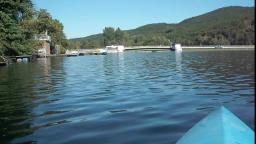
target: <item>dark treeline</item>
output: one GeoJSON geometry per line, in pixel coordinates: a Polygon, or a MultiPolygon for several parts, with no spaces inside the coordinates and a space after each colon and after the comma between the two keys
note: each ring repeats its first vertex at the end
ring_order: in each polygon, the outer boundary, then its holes
{"type": "Polygon", "coordinates": [[[69,47],[78,49],[103,47],[107,45],[114,44],[122,44],[126,46],[151,45],[168,45],[172,42],[180,43],[183,45],[254,45],[255,43],[255,22],[254,7],[243,7],[233,6],[223,8],[195,17],[190,18],[183,21],[177,24],[168,24],[164,23],[152,24],[147,25],[131,30],[122,31],[122,30],[109,27],[104,29],[102,34],[93,35],[88,37],[82,38],[73,39],[69,40],[69,47]]]}
{"type": "Polygon", "coordinates": [[[16,55],[31,54],[35,53],[37,49],[41,42],[35,40],[35,35],[44,33],[48,30],[48,35],[51,36],[51,47],[53,47],[57,44],[60,45],[62,49],[68,45],[66,38],[63,31],[63,25],[57,20],[52,18],[50,14],[46,10],[42,9],[36,11],[31,0],[24,0],[20,1],[14,0],[0,0],[0,55],[16,55]]]}

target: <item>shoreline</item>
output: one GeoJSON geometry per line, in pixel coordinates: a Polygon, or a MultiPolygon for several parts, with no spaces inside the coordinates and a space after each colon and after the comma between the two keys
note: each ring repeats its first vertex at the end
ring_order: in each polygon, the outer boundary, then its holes
{"type": "MultiPolygon", "coordinates": [[[[196,46],[189,46],[183,45],[185,46],[181,46],[183,50],[184,49],[255,49],[255,45],[222,45],[222,48],[214,48],[217,46],[215,45],[196,46]]],[[[148,49],[170,49],[170,46],[129,46],[124,48],[126,49],[124,50],[133,50],[148,49]]]]}
{"type": "MultiPolygon", "coordinates": [[[[196,50],[231,50],[254,50],[255,48],[255,46],[253,45],[225,45],[227,46],[223,46],[223,48],[215,48],[215,46],[182,46],[182,49],[191,51],[196,50]]],[[[135,50],[142,51],[159,51],[170,50],[170,46],[134,46],[130,47],[125,47],[124,53],[126,51],[131,51],[135,50]]],[[[95,48],[97,49],[82,49],[78,50],[78,53],[81,53],[83,55],[99,55],[99,48],[95,48]]],[[[66,57],[69,55],[65,54],[60,54],[58,55],[50,55],[46,57],[66,57]]]]}

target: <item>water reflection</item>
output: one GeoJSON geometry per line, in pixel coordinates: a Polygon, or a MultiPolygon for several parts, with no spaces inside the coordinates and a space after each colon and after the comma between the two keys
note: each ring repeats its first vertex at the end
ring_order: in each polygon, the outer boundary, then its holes
{"type": "Polygon", "coordinates": [[[124,59],[124,53],[119,53],[118,56],[118,60],[119,68],[118,66],[119,70],[118,71],[123,74],[125,73],[124,59]]]}
{"type": "MultiPolygon", "coordinates": [[[[250,106],[254,106],[255,96],[254,88],[255,86],[255,81],[251,81],[255,78],[254,55],[254,51],[215,51],[211,52],[207,51],[203,51],[205,52],[189,53],[190,57],[191,55],[190,61],[186,61],[184,64],[189,72],[193,74],[185,76],[194,82],[190,85],[194,89],[194,93],[200,97],[213,100],[211,104],[207,105],[213,107],[216,105],[224,105],[229,108],[235,113],[241,112],[240,107],[248,108],[246,112],[240,113],[240,117],[247,119],[251,122],[248,123],[253,129],[255,125],[251,123],[254,119],[254,115],[249,114],[254,111],[250,106]]],[[[205,103],[202,108],[206,107],[205,103]]],[[[184,82],[187,83],[187,81],[184,82]]]]}
{"type": "Polygon", "coordinates": [[[182,53],[181,52],[177,52],[175,53],[176,67],[178,74],[181,74],[182,72],[182,53]]]}
{"type": "Polygon", "coordinates": [[[174,143],[196,122],[220,105],[224,105],[241,118],[248,125],[254,129],[254,89],[255,85],[254,78],[254,51],[231,51],[191,52],[173,53],[169,52],[126,52],[122,54],[57,58],[42,59],[34,63],[21,63],[2,68],[0,70],[0,143],[33,143],[103,143],[143,143],[174,143]]]}
{"type": "MultiPolygon", "coordinates": [[[[5,68],[1,69],[0,74],[0,114],[1,115],[0,120],[1,121],[0,126],[0,143],[5,143],[12,139],[29,135],[35,133],[33,132],[41,126],[36,123],[37,121],[45,111],[48,111],[49,109],[40,108],[39,105],[42,106],[50,103],[54,101],[54,96],[58,90],[55,89],[57,84],[63,82],[64,76],[62,72],[62,65],[61,61],[49,58],[47,59],[40,59],[35,63],[22,63],[11,65],[5,68]]],[[[27,139],[23,142],[29,142],[34,140],[27,139]]]]}
{"type": "Polygon", "coordinates": [[[32,102],[38,98],[35,96],[32,88],[35,83],[33,77],[33,67],[24,63],[20,63],[16,65],[11,65],[0,70],[0,143],[5,143],[10,142],[8,141],[17,137],[21,137],[33,133],[33,129],[30,129],[33,119],[33,115],[32,110],[34,106],[32,102]]]}

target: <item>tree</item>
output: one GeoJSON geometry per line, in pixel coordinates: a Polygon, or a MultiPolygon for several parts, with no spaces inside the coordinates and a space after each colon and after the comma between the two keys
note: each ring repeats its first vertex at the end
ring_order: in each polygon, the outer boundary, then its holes
{"type": "Polygon", "coordinates": [[[115,44],[116,40],[115,42],[115,29],[111,27],[107,27],[103,30],[104,44],[105,46],[110,45],[111,45],[115,44]]]}
{"type": "Polygon", "coordinates": [[[119,28],[117,28],[115,32],[115,38],[116,44],[123,45],[124,43],[124,37],[125,35],[123,31],[119,28]]]}
{"type": "Polygon", "coordinates": [[[111,27],[106,27],[103,31],[104,44],[105,46],[108,45],[116,45],[116,44],[120,45],[124,45],[130,43],[131,43],[131,39],[129,37],[128,33],[127,33],[123,31],[119,28],[118,27],[115,31],[115,29],[111,27]]]}
{"type": "Polygon", "coordinates": [[[63,31],[63,25],[57,20],[52,18],[50,14],[45,10],[42,9],[37,12],[34,10],[33,5],[31,0],[0,0],[0,20],[1,18],[0,25],[0,55],[15,55],[30,54],[34,53],[39,42],[34,40],[34,35],[37,34],[44,33],[47,29],[52,39],[51,45],[52,47],[56,44],[61,45],[61,48],[67,46],[67,41],[65,35],[63,31]]]}
{"type": "Polygon", "coordinates": [[[45,33],[46,30],[50,30],[52,27],[52,22],[53,20],[51,16],[47,11],[48,10],[42,9],[40,9],[40,10],[36,12],[36,24],[37,32],[40,33],[45,33]]]}
{"type": "Polygon", "coordinates": [[[37,32],[38,34],[48,32],[48,36],[49,34],[51,37],[51,46],[53,47],[57,44],[63,46],[61,47],[66,47],[68,45],[67,42],[66,37],[63,31],[64,27],[61,22],[55,19],[53,19],[51,15],[45,9],[41,9],[37,12],[36,19],[36,26],[37,32]]]}
{"type": "Polygon", "coordinates": [[[1,0],[0,3],[0,11],[6,14],[11,18],[9,19],[16,20],[14,21],[19,22],[25,19],[28,19],[32,17],[34,11],[32,1],[30,0],[24,0],[20,1],[14,0],[1,0]]]}
{"type": "Polygon", "coordinates": [[[30,53],[33,51],[28,47],[32,45],[31,41],[32,42],[31,38],[33,34],[31,33],[26,33],[26,31],[22,26],[22,22],[27,20],[31,18],[34,10],[33,7],[31,0],[15,1],[17,0],[1,0],[0,3],[0,37],[1,35],[0,42],[0,52],[3,56],[3,54],[8,55],[18,55],[26,53],[30,53]]]}

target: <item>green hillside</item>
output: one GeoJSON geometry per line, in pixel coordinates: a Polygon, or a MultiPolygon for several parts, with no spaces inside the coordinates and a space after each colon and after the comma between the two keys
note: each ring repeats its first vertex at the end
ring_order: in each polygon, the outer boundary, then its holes
{"type": "MultiPolygon", "coordinates": [[[[128,45],[169,45],[170,42],[178,42],[184,45],[216,45],[220,44],[225,45],[248,45],[255,44],[255,31],[254,27],[255,25],[254,16],[255,7],[246,7],[233,6],[229,7],[221,8],[211,12],[198,16],[187,19],[177,24],[158,23],[154,24],[150,24],[139,27],[135,29],[123,31],[128,34],[129,38],[121,44],[128,45]]],[[[70,48],[89,48],[104,47],[104,38],[102,34],[97,34],[87,37],[74,39],[70,39],[70,48]]]]}

